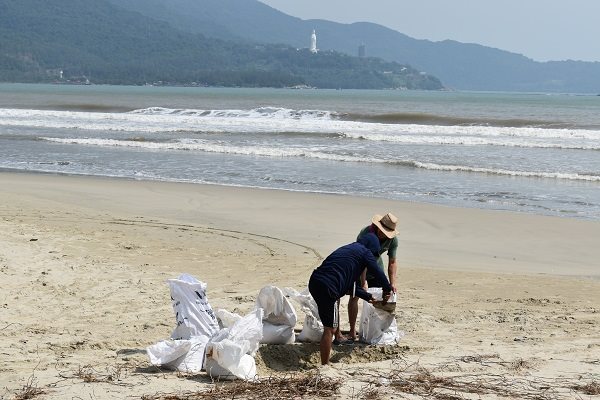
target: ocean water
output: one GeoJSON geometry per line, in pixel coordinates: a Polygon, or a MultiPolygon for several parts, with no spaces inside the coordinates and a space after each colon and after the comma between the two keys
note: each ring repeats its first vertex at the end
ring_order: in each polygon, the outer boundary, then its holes
{"type": "Polygon", "coordinates": [[[0,84],[0,165],[1,169],[269,188],[300,191],[333,193],[591,219],[600,219],[600,96],[455,92],[262,89],[37,85],[0,84]]]}

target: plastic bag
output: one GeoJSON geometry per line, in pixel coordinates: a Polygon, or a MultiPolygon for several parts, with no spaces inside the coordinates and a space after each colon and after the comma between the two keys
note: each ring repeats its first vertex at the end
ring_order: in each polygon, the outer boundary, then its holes
{"type": "Polygon", "coordinates": [[[208,357],[205,363],[205,369],[211,378],[222,380],[231,380],[240,379],[251,380],[256,377],[256,366],[254,358],[248,354],[242,356],[238,364],[231,370],[225,368],[219,365],[219,364],[215,359],[208,357]]]}
{"type": "Polygon", "coordinates": [[[295,342],[295,334],[293,326],[283,325],[275,325],[268,322],[263,322],[263,336],[260,343],[271,344],[291,344],[295,342]]]}
{"type": "Polygon", "coordinates": [[[192,343],[188,340],[162,340],[155,344],[147,347],[146,351],[152,365],[159,366],[164,366],[171,369],[176,369],[176,366],[190,349],[192,343]]]}
{"type": "Polygon", "coordinates": [[[183,274],[176,279],[169,279],[168,283],[170,287],[173,308],[176,316],[177,325],[171,335],[172,339],[189,339],[194,336],[211,336],[219,330],[218,322],[215,316],[206,296],[206,283],[200,281],[188,274],[183,274]]]}
{"type": "Polygon", "coordinates": [[[230,312],[224,309],[218,309],[215,314],[217,318],[219,325],[220,329],[229,328],[234,325],[234,323],[242,319],[242,317],[238,314],[230,312]]]}
{"type": "Polygon", "coordinates": [[[285,288],[284,292],[293,299],[300,304],[302,309],[305,314],[305,318],[302,330],[298,335],[297,340],[303,342],[320,342],[324,329],[318,313],[318,308],[308,289],[305,290],[301,293],[292,288],[285,288]]]}
{"type": "Polygon", "coordinates": [[[289,301],[285,296],[281,289],[274,286],[267,286],[262,288],[257,297],[256,306],[263,309],[263,335],[261,343],[274,344],[290,344],[295,342],[295,335],[294,328],[297,322],[297,315],[295,310],[289,301]]]}
{"type": "Polygon", "coordinates": [[[219,330],[218,323],[206,296],[206,284],[187,274],[183,274],[176,279],[168,279],[174,312],[176,317],[177,325],[171,336],[173,340],[164,340],[146,348],[151,364],[185,372],[197,373],[203,369],[206,345],[211,337],[219,330]]]}
{"type": "Polygon", "coordinates": [[[204,368],[205,356],[205,349],[210,337],[205,336],[196,336],[189,339],[191,345],[189,351],[179,361],[175,367],[178,371],[192,373],[199,373],[204,368]]]}
{"type": "Polygon", "coordinates": [[[236,321],[231,327],[222,329],[215,335],[211,338],[206,347],[205,368],[212,378],[227,379],[234,379],[236,378],[248,380],[254,379],[256,375],[256,366],[253,356],[258,348],[260,340],[262,339],[262,321],[263,311],[259,308],[246,316],[236,321]]]}
{"type": "Polygon", "coordinates": [[[208,336],[197,336],[187,340],[164,340],[147,347],[146,351],[152,365],[158,366],[174,370],[191,373],[199,373],[203,368],[205,352],[205,347],[209,340],[208,336]]]}
{"type": "Polygon", "coordinates": [[[297,315],[293,307],[282,291],[282,290],[274,286],[267,286],[262,288],[257,297],[256,304],[257,308],[262,308],[264,312],[263,321],[269,322],[270,324],[279,325],[295,326],[297,322],[297,315]]]}
{"type": "MultiPolygon", "coordinates": [[[[378,309],[366,301],[363,301],[360,322],[360,340],[366,343],[376,345],[385,345],[396,344],[404,334],[398,331],[395,315],[386,311],[378,309]]],[[[382,288],[369,288],[368,292],[372,294],[376,300],[382,300],[382,288]]]]}

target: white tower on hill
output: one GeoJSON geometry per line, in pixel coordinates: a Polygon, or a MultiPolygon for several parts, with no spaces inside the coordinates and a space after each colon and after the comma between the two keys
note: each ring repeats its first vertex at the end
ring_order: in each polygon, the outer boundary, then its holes
{"type": "Polygon", "coordinates": [[[310,52],[315,53],[317,53],[318,49],[317,50],[316,40],[317,42],[316,33],[314,29],[311,35],[311,39],[310,52]]]}

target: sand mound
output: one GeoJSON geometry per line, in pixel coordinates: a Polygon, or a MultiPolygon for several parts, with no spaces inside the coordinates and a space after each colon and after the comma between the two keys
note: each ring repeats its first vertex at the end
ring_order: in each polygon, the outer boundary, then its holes
{"type": "MultiPolygon", "coordinates": [[[[276,371],[294,371],[314,368],[320,364],[319,343],[295,343],[284,345],[262,345],[259,349],[256,356],[257,369],[264,375],[276,371]]],[[[405,352],[409,350],[408,346],[401,346],[397,345],[389,346],[370,346],[358,343],[354,345],[333,346],[331,358],[331,363],[336,363],[341,362],[351,364],[388,360],[395,359],[402,356],[405,352]]]]}

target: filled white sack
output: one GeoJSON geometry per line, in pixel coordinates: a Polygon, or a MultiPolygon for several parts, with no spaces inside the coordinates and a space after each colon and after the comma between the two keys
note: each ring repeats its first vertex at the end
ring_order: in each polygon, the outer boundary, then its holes
{"type": "Polygon", "coordinates": [[[257,297],[256,304],[256,308],[263,308],[263,321],[269,322],[270,324],[277,325],[295,326],[297,322],[297,315],[295,310],[280,288],[273,286],[266,286],[261,289],[257,297]]]}
{"type": "Polygon", "coordinates": [[[256,369],[254,355],[259,346],[259,343],[262,337],[262,319],[263,311],[259,308],[237,321],[229,328],[223,328],[211,338],[206,347],[205,367],[212,378],[227,379],[233,379],[237,378],[247,380],[255,379],[256,369]],[[216,363],[220,368],[215,368],[216,363]]]}
{"type": "Polygon", "coordinates": [[[183,274],[176,279],[169,279],[168,282],[170,289],[171,297],[177,325],[171,335],[171,339],[189,339],[193,336],[206,336],[210,337],[219,331],[219,325],[207,298],[206,293],[207,284],[198,280],[192,276],[187,274],[183,274]]]}
{"type": "Polygon", "coordinates": [[[176,361],[178,361],[175,367],[178,371],[190,373],[199,373],[204,368],[205,356],[205,348],[210,338],[206,336],[195,336],[189,339],[191,346],[187,353],[181,358],[176,361]]]}
{"type": "Polygon", "coordinates": [[[191,347],[191,341],[187,340],[162,340],[157,343],[146,348],[146,352],[152,365],[159,366],[164,366],[171,369],[176,369],[176,366],[190,349],[191,347]],[[174,366],[170,364],[176,362],[174,366]]]}
{"type": "Polygon", "coordinates": [[[256,308],[263,308],[263,336],[260,343],[271,344],[290,344],[295,342],[295,334],[294,330],[297,320],[297,315],[295,310],[288,299],[280,289],[274,286],[267,286],[262,288],[257,297],[256,308]]]}
{"type": "Polygon", "coordinates": [[[305,318],[302,330],[298,335],[297,340],[303,342],[320,342],[323,332],[323,326],[319,316],[317,304],[311,295],[308,289],[306,289],[301,293],[294,289],[289,287],[284,289],[285,294],[286,294],[300,305],[302,310],[305,314],[305,318]]]}
{"type": "MultiPolygon", "coordinates": [[[[405,333],[398,331],[395,314],[376,308],[371,304],[363,300],[362,305],[362,311],[360,321],[359,337],[362,342],[374,345],[387,345],[396,344],[405,333]]],[[[382,288],[368,288],[368,292],[372,294],[376,300],[382,300],[382,288]]]]}
{"type": "Polygon", "coordinates": [[[146,348],[146,352],[152,365],[163,367],[168,369],[191,373],[199,373],[203,368],[205,353],[205,347],[209,340],[208,336],[197,336],[189,339],[175,340],[163,340],[146,348]]]}
{"type": "Polygon", "coordinates": [[[295,336],[294,327],[286,325],[275,325],[268,322],[263,321],[263,336],[260,343],[269,344],[291,344],[295,342],[295,336]]]}
{"type": "Polygon", "coordinates": [[[241,358],[238,364],[230,370],[220,366],[216,360],[210,357],[205,360],[205,370],[211,378],[221,380],[233,380],[237,379],[252,380],[256,377],[256,365],[254,357],[246,354],[241,357],[241,358]]]}
{"type": "Polygon", "coordinates": [[[220,329],[232,327],[236,322],[242,319],[241,315],[234,313],[232,313],[224,309],[218,309],[215,314],[217,318],[219,325],[220,329]]]}

